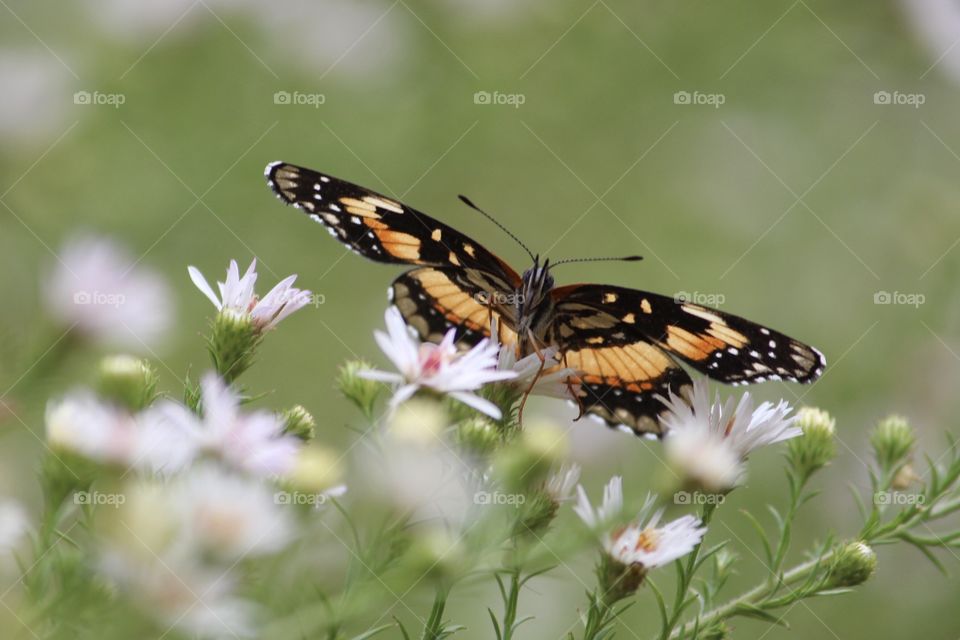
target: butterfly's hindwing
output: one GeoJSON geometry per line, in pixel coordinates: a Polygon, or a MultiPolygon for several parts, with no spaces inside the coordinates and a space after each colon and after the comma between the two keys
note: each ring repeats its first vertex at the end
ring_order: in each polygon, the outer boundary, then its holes
{"type": "Polygon", "coordinates": [[[607,346],[629,343],[640,337],[679,357],[696,370],[715,380],[732,384],[744,384],[780,379],[804,383],[811,382],[820,376],[825,366],[824,356],[816,349],[771,329],[727,313],[652,293],[606,285],[572,285],[555,290],[557,334],[588,344],[592,341],[607,346]]]}
{"type": "Polygon", "coordinates": [[[440,269],[427,267],[408,271],[394,280],[390,290],[390,300],[400,311],[408,325],[414,328],[421,338],[433,342],[438,342],[450,328],[457,328],[456,341],[464,346],[472,346],[490,335],[491,320],[497,320],[500,343],[516,343],[516,337],[511,328],[515,326],[514,308],[499,302],[506,299],[507,283],[486,272],[468,269],[440,269]]]}

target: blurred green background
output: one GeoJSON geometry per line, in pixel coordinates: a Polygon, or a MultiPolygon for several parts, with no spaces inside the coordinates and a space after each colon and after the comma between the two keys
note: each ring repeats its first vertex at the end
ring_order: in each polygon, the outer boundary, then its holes
{"type": "MultiPolygon", "coordinates": [[[[463,230],[522,269],[526,255],[506,236],[455,199],[462,192],[495,215],[535,250],[554,258],[642,253],[642,264],[574,264],[557,271],[558,282],[603,281],[670,294],[683,291],[722,298],[722,308],[772,326],[819,347],[829,359],[826,374],[813,388],[771,382],[754,390],[761,397],[822,406],[837,416],[842,456],[821,478],[822,508],[806,513],[795,539],[805,545],[833,530],[852,535],[858,523],[846,483],[866,487],[867,429],[887,412],[905,413],[920,431],[921,448],[938,452],[958,413],[960,221],[960,74],[956,2],[777,0],[765,3],[740,1],[363,0],[268,3],[182,0],[153,4],[108,0],[53,5],[9,0],[0,7],[0,246],[5,344],[3,399],[19,417],[3,420],[1,491],[33,501],[45,398],[83,383],[100,351],[88,349],[22,387],[17,381],[58,334],[43,318],[40,284],[65,239],[82,230],[110,235],[168,279],[176,294],[175,323],[167,341],[153,350],[167,389],[177,390],[179,376],[208,366],[201,335],[212,308],[187,279],[188,263],[221,280],[228,259],[259,259],[262,287],[293,273],[325,303],[299,313],[270,335],[246,381],[252,389],[273,390],[263,404],[283,408],[299,401],[321,418],[321,440],[344,447],[357,436],[346,427],[359,419],[331,388],[336,368],[346,358],[361,356],[382,362],[370,333],[382,325],[386,286],[399,270],[359,260],[302,215],[276,201],[261,178],[265,163],[279,159],[310,166],[392,195],[463,230]],[[121,94],[123,105],[74,104],[75,91],[121,94]],[[875,304],[875,293],[923,294],[922,305],[875,304]],[[923,105],[887,104],[875,93],[922,97],[923,105]],[[315,104],[277,104],[276,92],[308,95],[315,104]]],[[[941,577],[917,552],[882,549],[878,576],[855,594],[797,605],[787,616],[792,631],[742,620],[737,638],[957,638],[959,582],[941,577]]],[[[575,410],[546,400],[535,409],[571,427],[575,457],[586,464],[586,484],[596,490],[611,473],[623,473],[634,497],[654,481],[659,445],[615,434],[589,421],[570,423],[575,410]]],[[[730,595],[764,575],[747,523],[736,511],[783,497],[778,453],[765,451],[751,462],[749,488],[736,492],[712,531],[717,540],[730,536],[743,559],[730,595]]],[[[587,555],[531,584],[520,610],[537,616],[523,637],[556,639],[575,623],[594,559],[587,555]]],[[[498,603],[492,587],[465,587],[452,601],[449,618],[468,625],[464,638],[491,637],[484,608],[498,603]]],[[[648,637],[657,621],[649,593],[625,616],[619,637],[648,637]]],[[[425,615],[431,593],[414,589],[404,602],[425,615]]],[[[955,573],[960,563],[948,555],[942,560],[955,573]]],[[[405,606],[390,612],[413,621],[405,606]]]]}

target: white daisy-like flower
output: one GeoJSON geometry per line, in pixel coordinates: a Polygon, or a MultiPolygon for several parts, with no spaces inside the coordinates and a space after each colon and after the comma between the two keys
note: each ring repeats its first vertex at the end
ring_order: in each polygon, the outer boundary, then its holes
{"type": "Polygon", "coordinates": [[[92,340],[106,345],[141,351],[155,347],[170,327],[172,315],[172,299],[165,281],[157,274],[141,266],[122,248],[106,237],[83,236],[70,239],[60,252],[56,266],[46,279],[43,290],[46,306],[51,315],[65,326],[92,340]]]}
{"type": "Polygon", "coordinates": [[[749,393],[744,393],[736,404],[732,396],[722,403],[718,392],[715,401],[711,403],[706,380],[698,379],[694,384],[692,396],[689,402],[672,393],[668,399],[660,398],[668,410],[661,419],[665,432],[664,446],[668,460],[690,480],[711,491],[722,491],[732,488],[742,481],[745,473],[744,461],[751,452],[758,448],[802,435],[802,429],[794,425],[795,416],[789,416],[793,408],[784,400],[776,404],[765,402],[756,407],[749,393]]]}
{"type": "Polygon", "coordinates": [[[701,541],[707,530],[696,517],[689,514],[658,527],[664,512],[663,508],[655,510],[655,497],[648,496],[636,519],[626,526],[609,534],[605,541],[605,549],[612,558],[624,565],[633,566],[638,565],[647,571],[668,564],[692,551],[701,541]]]}
{"type": "Polygon", "coordinates": [[[236,260],[231,260],[225,282],[217,282],[219,297],[202,274],[196,267],[188,266],[188,272],[193,283],[220,311],[226,310],[250,316],[254,324],[261,332],[273,329],[280,321],[310,303],[312,293],[292,286],[298,276],[291,275],[281,281],[262,298],[258,297],[255,291],[255,284],[258,277],[256,270],[256,258],[241,277],[236,260]]]}
{"type": "Polygon", "coordinates": [[[559,470],[550,476],[545,483],[545,491],[555,502],[560,503],[568,501],[572,499],[574,490],[577,486],[581,475],[581,469],[579,465],[575,464],[561,466],[559,470]]]}
{"type": "Polygon", "coordinates": [[[492,341],[499,348],[497,368],[502,371],[513,371],[517,375],[510,383],[525,391],[529,389],[531,394],[570,400],[576,403],[580,388],[579,383],[573,382],[577,372],[571,368],[561,366],[562,360],[559,351],[554,347],[547,347],[541,351],[518,359],[515,344],[500,344],[498,322],[495,317],[491,322],[492,341]]]}
{"type": "Polygon", "coordinates": [[[205,454],[219,458],[235,468],[265,477],[284,475],[292,470],[302,443],[300,439],[283,432],[284,423],[275,413],[267,411],[240,413],[240,397],[212,372],[201,379],[201,395],[202,419],[182,404],[169,400],[161,401],[146,411],[141,420],[150,425],[152,434],[166,431],[167,438],[183,443],[183,449],[178,456],[164,456],[159,459],[168,463],[156,470],[163,471],[175,471],[199,457],[205,454]]]}
{"type": "Polygon", "coordinates": [[[581,484],[577,486],[578,501],[573,510],[590,528],[595,529],[613,522],[623,512],[622,476],[613,476],[604,488],[602,504],[595,510],[581,484]]]}
{"type": "Polygon", "coordinates": [[[617,526],[617,516],[623,511],[622,479],[615,475],[605,487],[603,501],[599,508],[594,508],[582,487],[578,485],[578,502],[574,510],[590,528],[600,533],[604,551],[614,560],[626,566],[634,566],[646,571],[669,563],[690,552],[700,543],[707,530],[695,516],[685,516],[659,527],[664,509],[654,511],[655,498],[649,494],[636,518],[625,526],[617,526]]]}
{"type": "Polygon", "coordinates": [[[384,313],[388,332],[375,331],[375,337],[381,349],[398,369],[399,373],[374,370],[360,371],[358,376],[397,385],[390,404],[394,408],[414,395],[419,388],[427,388],[449,396],[496,419],[501,418],[501,412],[496,405],[472,392],[488,383],[515,378],[517,374],[512,371],[497,370],[498,347],[485,338],[467,352],[459,353],[454,343],[455,329],[450,329],[439,344],[422,343],[412,335],[398,309],[391,307],[384,313]]]}
{"type": "Polygon", "coordinates": [[[8,562],[8,555],[15,551],[21,543],[25,541],[30,530],[30,523],[27,513],[21,504],[12,500],[0,499],[0,569],[8,562]]]}

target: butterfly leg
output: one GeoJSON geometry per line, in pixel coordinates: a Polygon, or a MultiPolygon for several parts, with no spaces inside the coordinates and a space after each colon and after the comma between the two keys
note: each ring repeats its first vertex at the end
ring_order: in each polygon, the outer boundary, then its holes
{"type": "MultiPolygon", "coordinates": [[[[578,421],[585,415],[586,411],[581,395],[576,390],[569,376],[566,381],[566,386],[571,397],[574,398],[578,406],[578,415],[573,421],[578,421]]],[[[563,355],[563,363],[566,368],[568,366],[566,354],[563,355]]]]}
{"type": "Polygon", "coordinates": [[[525,404],[533,389],[545,370],[546,362],[546,358],[543,356],[542,349],[532,332],[528,336],[535,348],[535,352],[540,360],[540,365],[536,374],[532,379],[528,387],[524,393],[518,411],[518,421],[522,427],[523,412],[525,404]]]}

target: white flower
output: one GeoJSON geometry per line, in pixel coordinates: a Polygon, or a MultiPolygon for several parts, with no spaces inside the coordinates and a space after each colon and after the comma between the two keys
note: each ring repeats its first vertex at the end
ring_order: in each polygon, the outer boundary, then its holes
{"type": "Polygon", "coordinates": [[[499,408],[491,402],[472,393],[486,383],[515,378],[516,372],[496,370],[498,347],[485,338],[466,353],[459,353],[454,344],[455,329],[450,329],[440,344],[422,343],[410,333],[399,310],[391,306],[385,313],[388,334],[376,330],[375,337],[382,350],[401,372],[362,371],[358,374],[364,378],[397,384],[391,403],[393,408],[409,398],[420,388],[428,388],[448,395],[496,419],[502,417],[499,408]]]}
{"type": "Polygon", "coordinates": [[[108,345],[143,351],[153,347],[170,327],[172,303],[167,285],[158,275],[142,267],[121,248],[105,237],[86,236],[72,239],[61,250],[58,263],[43,287],[46,306],[51,314],[60,322],[89,338],[108,345]]]}
{"type": "Polygon", "coordinates": [[[707,530],[695,516],[687,515],[658,527],[663,514],[663,508],[659,509],[650,514],[655,504],[655,498],[649,496],[634,522],[609,534],[605,541],[605,549],[612,558],[625,565],[640,565],[646,571],[668,564],[692,551],[701,541],[707,530]]]}
{"type": "Polygon", "coordinates": [[[26,537],[30,530],[29,519],[25,510],[20,504],[12,500],[0,499],[0,569],[7,563],[8,555],[15,550],[26,537]]]}
{"type": "Polygon", "coordinates": [[[732,397],[722,404],[718,393],[712,405],[705,379],[698,379],[694,384],[693,393],[689,403],[671,392],[669,399],[661,398],[668,410],[661,419],[666,435],[664,441],[665,451],[670,462],[689,479],[712,491],[720,491],[732,488],[742,480],[745,473],[744,462],[751,451],[757,448],[799,436],[803,430],[793,425],[795,418],[788,414],[793,410],[785,400],[778,403],[763,402],[755,408],[749,393],[744,393],[736,405],[732,397]]]}
{"type": "Polygon", "coordinates": [[[143,436],[147,435],[139,429],[135,417],[120,407],[101,401],[89,391],[75,392],[49,404],[46,411],[46,434],[48,443],[53,447],[82,455],[98,462],[128,466],[150,448],[143,436]]]}
{"type": "Polygon", "coordinates": [[[254,288],[258,275],[256,271],[256,259],[254,259],[243,276],[240,276],[238,266],[235,260],[231,260],[225,282],[218,282],[219,297],[214,291],[200,271],[192,266],[188,266],[188,272],[193,283],[220,311],[226,310],[250,316],[255,325],[261,331],[266,331],[275,327],[280,321],[309,303],[312,295],[310,291],[298,289],[292,286],[296,279],[296,275],[289,276],[279,283],[263,298],[258,298],[254,288]]]}
{"type": "Polygon", "coordinates": [[[176,456],[166,456],[167,465],[162,465],[156,470],[173,472],[203,454],[211,454],[239,469],[262,476],[274,476],[286,474],[293,468],[302,440],[283,433],[283,422],[276,414],[266,411],[256,411],[244,414],[239,411],[239,397],[214,374],[207,374],[201,381],[201,402],[203,417],[199,418],[185,406],[170,400],[162,401],[146,412],[142,419],[156,433],[167,432],[167,438],[183,443],[183,450],[176,456]]]}
{"type": "Polygon", "coordinates": [[[179,520],[182,534],[190,547],[224,558],[234,559],[272,553],[280,550],[292,539],[293,525],[288,510],[284,510],[275,497],[275,491],[260,481],[230,473],[211,465],[204,465],[177,479],[171,489],[174,494],[177,513],[174,517],[179,520]]]}
{"type": "Polygon", "coordinates": [[[561,367],[562,359],[558,350],[554,347],[547,347],[541,351],[518,359],[515,344],[500,344],[498,322],[495,317],[491,322],[491,333],[493,342],[499,348],[497,369],[503,371],[513,371],[516,375],[511,384],[533,395],[539,395],[570,400],[577,403],[580,390],[579,383],[573,382],[578,372],[568,367],[561,367]]]}
{"type": "Polygon", "coordinates": [[[595,529],[613,522],[623,510],[622,476],[613,476],[604,488],[603,500],[601,506],[595,510],[581,484],[577,486],[578,501],[573,510],[591,528],[595,529]]]}
{"type": "Polygon", "coordinates": [[[569,501],[573,496],[573,492],[579,481],[581,473],[581,469],[579,465],[575,464],[562,467],[556,472],[549,477],[545,485],[546,493],[557,503],[569,501]]]}

